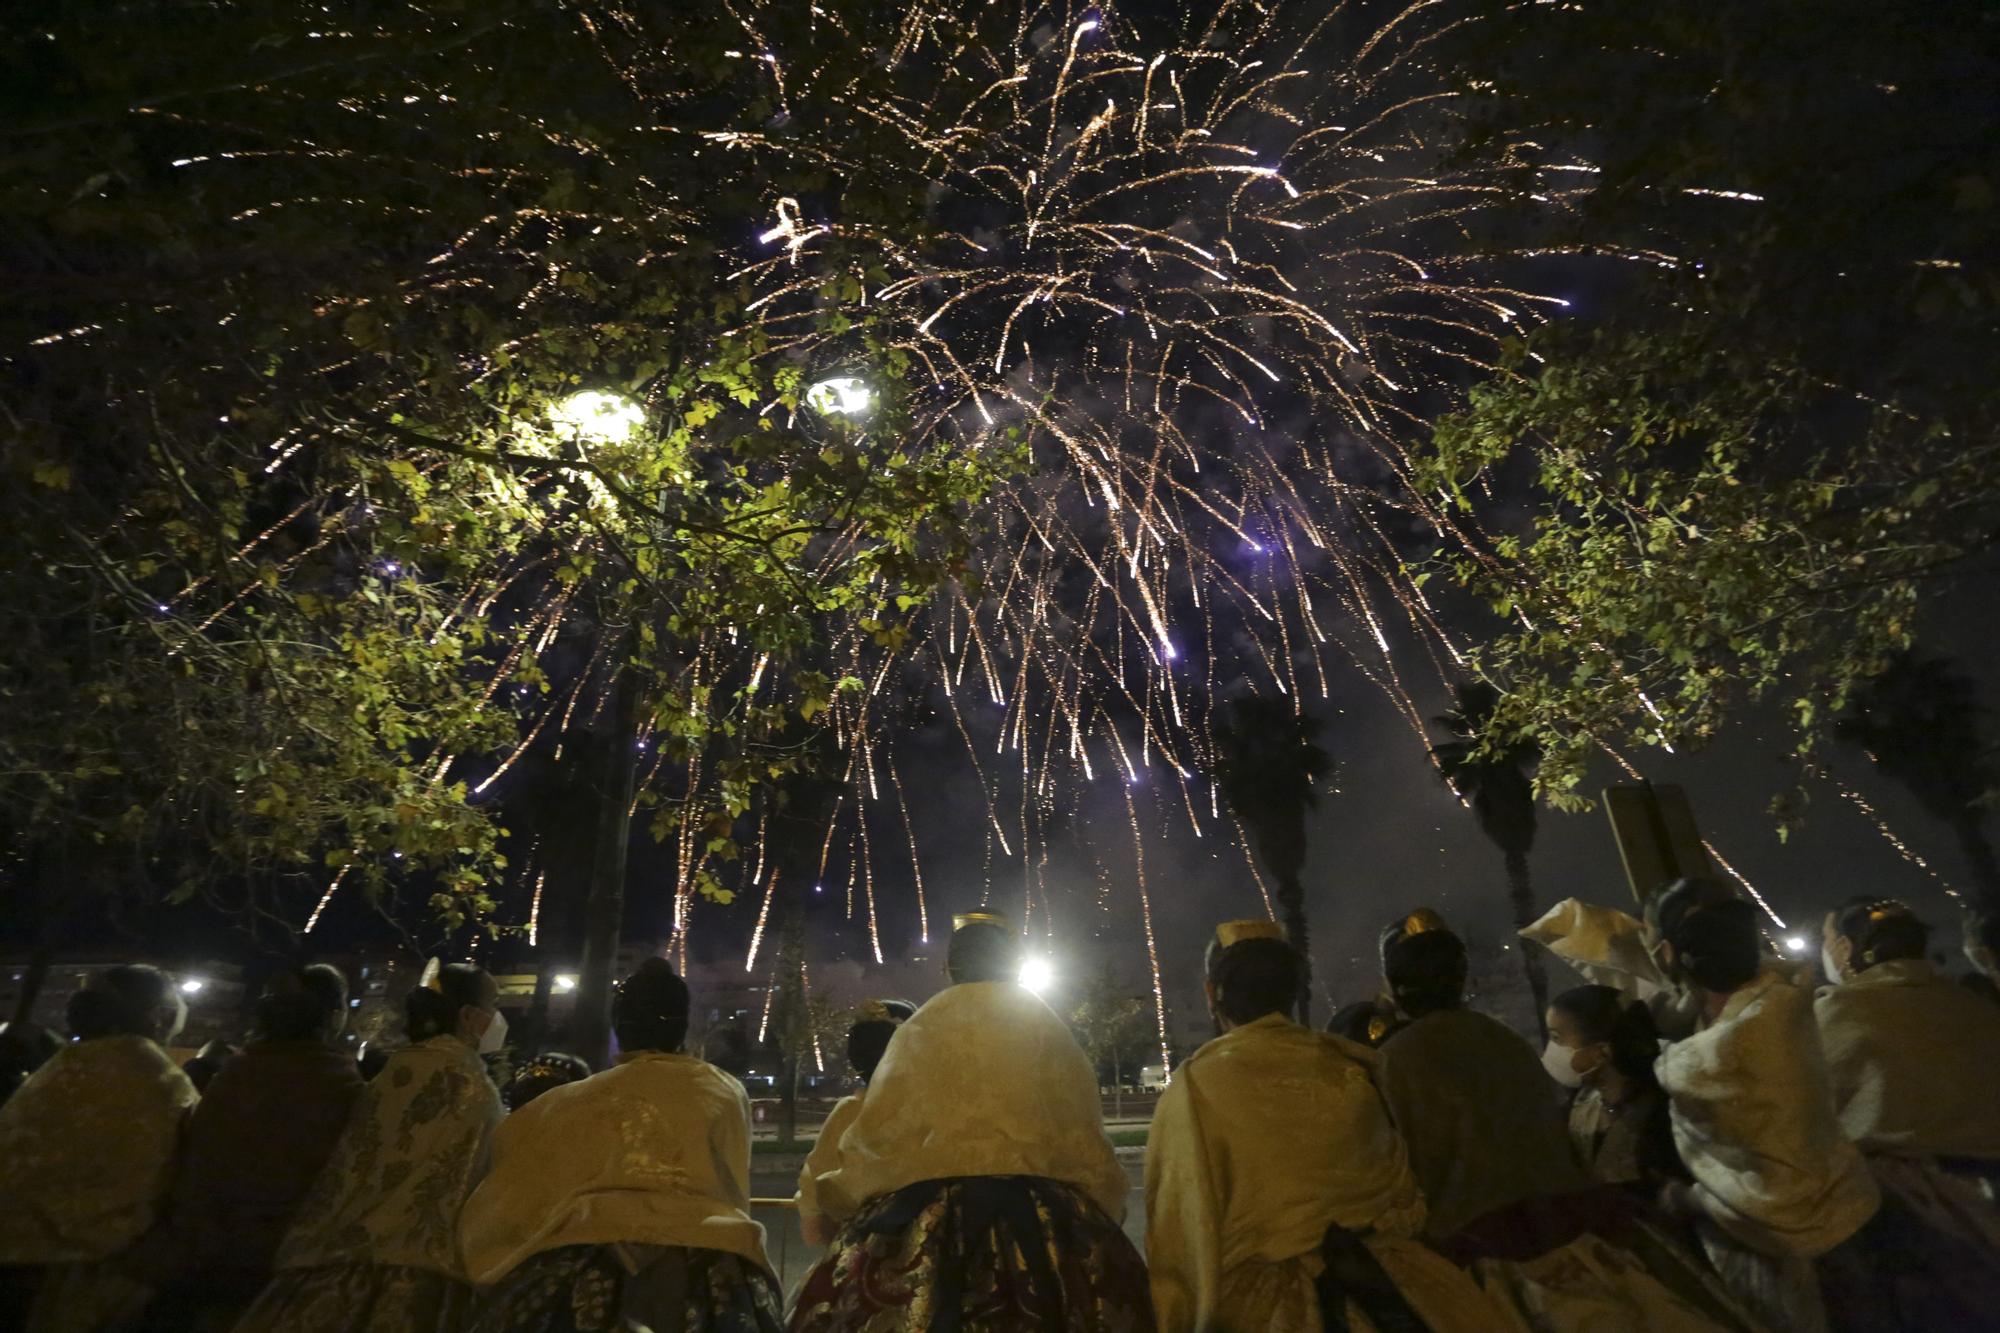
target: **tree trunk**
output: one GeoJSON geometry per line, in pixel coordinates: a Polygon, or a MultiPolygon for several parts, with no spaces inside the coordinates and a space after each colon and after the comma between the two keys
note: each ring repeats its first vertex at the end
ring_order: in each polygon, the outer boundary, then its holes
{"type": "Polygon", "coordinates": [[[1312,969],[1309,947],[1309,934],[1303,898],[1303,886],[1295,872],[1280,878],[1277,893],[1286,937],[1299,954],[1301,964],[1299,993],[1297,1003],[1297,1018],[1301,1024],[1311,1027],[1311,991],[1312,969]]]}
{"type": "Polygon", "coordinates": [[[1954,829],[1964,853],[1971,866],[1975,883],[1975,895],[1978,910],[1985,915],[2000,915],[2000,860],[1985,832],[1980,811],[1969,809],[1964,817],[1954,821],[1954,829]]]}
{"type": "Polygon", "coordinates": [[[635,775],[633,716],[636,696],[635,673],[629,661],[623,665],[614,684],[609,732],[598,777],[596,833],[584,922],[582,956],[570,1030],[576,1053],[600,1071],[609,1061],[612,990],[623,919],[626,866],[635,775]]]}
{"type": "Polygon", "coordinates": [[[781,1069],[780,1134],[782,1143],[788,1147],[797,1142],[798,1098],[798,1082],[802,1060],[797,1053],[787,1053],[781,1069]]]}
{"type": "MultiPolygon", "coordinates": [[[[1539,915],[1535,905],[1526,852],[1509,850],[1505,854],[1510,903],[1517,928],[1523,928],[1533,923],[1539,915]]],[[[1532,995],[1537,1028],[1543,1041],[1547,1042],[1546,1012],[1548,1004],[1548,981],[1537,947],[1517,936],[1511,946],[1519,951],[1532,995]]]]}
{"type": "Polygon", "coordinates": [[[1113,1055],[1114,1077],[1114,1119],[1122,1118],[1122,1063],[1117,1052],[1114,1048],[1113,1055]]]}

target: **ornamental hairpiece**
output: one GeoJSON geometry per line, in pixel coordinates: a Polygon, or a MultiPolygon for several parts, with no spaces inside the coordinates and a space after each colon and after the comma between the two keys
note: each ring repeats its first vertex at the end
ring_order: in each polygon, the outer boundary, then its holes
{"type": "Polygon", "coordinates": [[[1243,919],[1220,923],[1215,930],[1215,939],[1219,947],[1226,949],[1242,941],[1254,939],[1283,939],[1283,931],[1279,924],[1267,919],[1243,919]]]}
{"type": "Polygon", "coordinates": [[[1006,931],[1011,931],[1011,923],[1002,915],[982,910],[957,914],[952,917],[954,932],[976,924],[985,924],[994,926],[1006,931]]]}
{"type": "Polygon", "coordinates": [[[1432,908],[1422,907],[1408,914],[1400,924],[1400,935],[1405,938],[1423,933],[1448,930],[1448,926],[1440,914],[1432,908]]]}

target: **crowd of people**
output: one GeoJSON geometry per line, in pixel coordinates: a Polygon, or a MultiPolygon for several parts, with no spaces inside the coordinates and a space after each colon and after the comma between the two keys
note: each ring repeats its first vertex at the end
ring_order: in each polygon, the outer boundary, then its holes
{"type": "MultiPolygon", "coordinates": [[[[1130,1185],[1103,1125],[1097,1073],[1057,1014],[1019,983],[1020,939],[1000,917],[976,912],[954,922],[944,990],[922,1005],[872,1001],[851,1027],[847,1054],[861,1089],[835,1106],[798,1178],[800,1226],[826,1252],[786,1302],[750,1208],[750,1107],[741,1083],[687,1051],[689,988],[664,959],[642,962],[614,997],[618,1062],[599,1072],[559,1054],[522,1064],[502,1095],[483,1061],[506,1041],[494,979],[469,963],[439,968],[406,999],[406,1044],[366,1071],[336,1042],[349,1007],[343,975],[318,965],[278,977],[258,1002],[254,1040],[195,1081],[165,1053],[186,1013],[169,976],[141,964],[109,969],[71,1002],[70,1037],[0,1105],[0,1324],[45,1333],[149,1333],[153,1330],[754,1333],[880,1330],[1535,1330],[1782,1331],[2000,1328],[2000,1001],[1933,969],[1925,924],[1895,900],[1853,900],[1828,915],[1823,929],[1825,989],[1769,949],[1752,906],[1708,881],[1682,880],[1656,895],[1632,930],[1645,959],[1554,998],[1544,1051],[1466,1001],[1466,945],[1434,911],[1410,912],[1382,934],[1382,994],[1340,1012],[1326,1033],[1295,1023],[1303,962],[1270,921],[1224,922],[1202,962],[1216,1036],[1180,1065],[1155,1109],[1144,1160],[1145,1257],[1122,1229],[1130,1185]]],[[[1982,934],[1967,951],[1990,975],[1993,941],[1982,934]]]]}

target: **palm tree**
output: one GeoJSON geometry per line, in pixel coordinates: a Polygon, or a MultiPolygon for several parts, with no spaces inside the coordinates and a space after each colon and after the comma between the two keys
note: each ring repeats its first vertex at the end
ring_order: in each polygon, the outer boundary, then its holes
{"type": "Polygon", "coordinates": [[[1321,721],[1297,711],[1289,702],[1262,696],[1244,696],[1233,701],[1213,729],[1215,781],[1233,814],[1249,832],[1258,859],[1276,882],[1285,933],[1304,961],[1298,1009],[1299,1020],[1310,1024],[1310,971],[1309,937],[1301,877],[1306,849],[1305,815],[1317,804],[1319,782],[1332,767],[1331,754],[1316,742],[1321,721]]]}
{"type": "Polygon", "coordinates": [[[1983,798],[2000,783],[2000,771],[1982,734],[1987,709],[1977,700],[1975,685],[1945,658],[1926,658],[1906,651],[1897,655],[1882,672],[1857,690],[1846,713],[1836,721],[1836,734],[1864,750],[1880,773],[1905,785],[1926,812],[1950,826],[1972,867],[1984,913],[2000,911],[2000,863],[1985,828],[1983,798]]]}
{"type": "MultiPolygon", "coordinates": [[[[1453,736],[1430,751],[1443,777],[1475,815],[1483,834],[1503,852],[1511,907],[1517,928],[1531,925],[1538,916],[1527,859],[1537,834],[1537,812],[1531,776],[1539,760],[1539,748],[1530,740],[1513,740],[1483,750],[1480,743],[1500,699],[1498,689],[1484,682],[1468,682],[1455,689],[1455,708],[1435,720],[1453,736]]],[[[1537,1023],[1546,1039],[1547,978],[1538,952],[1524,944],[1519,947],[1534,1004],[1537,1023]]]]}

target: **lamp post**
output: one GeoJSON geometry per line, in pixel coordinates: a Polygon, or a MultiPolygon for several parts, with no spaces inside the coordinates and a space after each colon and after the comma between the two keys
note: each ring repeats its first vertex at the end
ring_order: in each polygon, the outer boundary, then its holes
{"type": "MultiPolygon", "coordinates": [[[[637,734],[637,693],[629,651],[613,681],[610,730],[596,775],[597,815],[585,908],[580,970],[572,983],[575,993],[568,1040],[578,1055],[599,1069],[607,1063],[610,1049],[612,990],[623,917],[630,817],[634,793],[637,734]]],[[[551,420],[582,448],[625,442],[644,422],[644,410],[627,398],[603,391],[585,390],[568,396],[551,408],[551,420]]]]}

